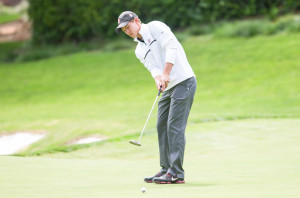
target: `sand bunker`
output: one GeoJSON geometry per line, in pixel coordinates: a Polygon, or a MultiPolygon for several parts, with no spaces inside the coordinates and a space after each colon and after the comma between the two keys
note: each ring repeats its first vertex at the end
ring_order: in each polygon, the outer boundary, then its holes
{"type": "Polygon", "coordinates": [[[28,146],[37,141],[41,139],[46,135],[44,134],[40,134],[25,132],[16,132],[18,133],[4,135],[0,136],[0,155],[8,155],[16,153],[21,150],[25,149],[28,146]]]}
{"type": "Polygon", "coordinates": [[[87,144],[101,141],[107,138],[100,137],[94,136],[92,137],[87,137],[79,139],[76,140],[70,143],[70,145],[77,144],[87,144]]]}

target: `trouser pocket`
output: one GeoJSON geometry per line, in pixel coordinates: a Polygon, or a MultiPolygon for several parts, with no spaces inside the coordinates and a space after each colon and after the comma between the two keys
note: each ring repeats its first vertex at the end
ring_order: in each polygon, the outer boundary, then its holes
{"type": "Polygon", "coordinates": [[[180,100],[186,99],[191,93],[192,92],[194,92],[196,87],[196,79],[193,77],[182,82],[175,86],[173,90],[172,91],[171,98],[177,99],[180,100]]]}

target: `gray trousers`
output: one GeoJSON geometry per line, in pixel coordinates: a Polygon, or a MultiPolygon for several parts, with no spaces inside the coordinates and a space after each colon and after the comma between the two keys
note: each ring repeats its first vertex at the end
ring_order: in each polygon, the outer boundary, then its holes
{"type": "Polygon", "coordinates": [[[158,108],[157,127],[159,147],[160,157],[160,166],[162,167],[161,171],[170,173],[177,176],[179,178],[184,178],[184,173],[183,164],[185,145],[186,140],[185,137],[185,131],[188,117],[192,105],[197,84],[196,78],[192,77],[178,84],[172,88],[164,92],[161,97],[158,104],[158,108]]]}

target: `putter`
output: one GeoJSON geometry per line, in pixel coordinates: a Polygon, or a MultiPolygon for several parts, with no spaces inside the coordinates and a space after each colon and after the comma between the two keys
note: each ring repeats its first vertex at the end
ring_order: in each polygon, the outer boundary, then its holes
{"type": "Polygon", "coordinates": [[[141,146],[141,145],[140,141],[146,126],[150,117],[154,107],[156,103],[161,92],[162,87],[160,87],[158,94],[153,105],[149,115],[142,131],[138,141],[132,140],[129,141],[129,143],[130,143],[137,146],[141,146]]]}

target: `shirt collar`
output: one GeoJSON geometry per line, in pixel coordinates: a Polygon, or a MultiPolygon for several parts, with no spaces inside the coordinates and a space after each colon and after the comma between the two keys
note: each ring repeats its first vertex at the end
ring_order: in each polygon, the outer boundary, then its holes
{"type": "Polygon", "coordinates": [[[139,35],[140,33],[142,37],[145,38],[145,36],[147,33],[147,25],[142,23],[139,33],[139,35]]]}

